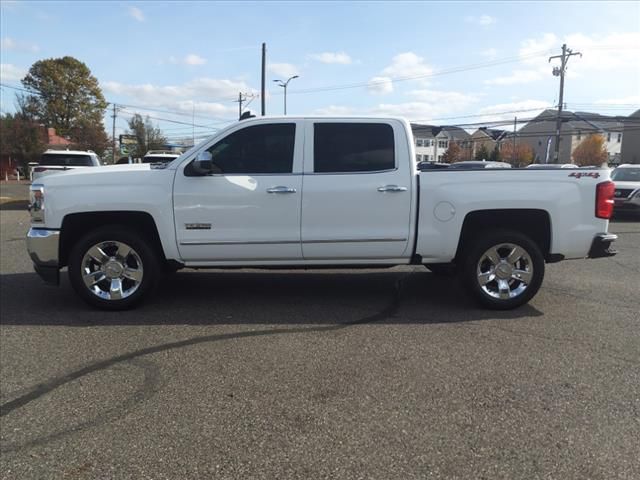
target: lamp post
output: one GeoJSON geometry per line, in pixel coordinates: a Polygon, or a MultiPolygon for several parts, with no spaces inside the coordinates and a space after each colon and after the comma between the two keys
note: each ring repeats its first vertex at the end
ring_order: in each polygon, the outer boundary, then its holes
{"type": "Polygon", "coordinates": [[[287,103],[286,99],[287,91],[287,87],[289,83],[292,79],[299,78],[299,76],[298,75],[294,75],[286,80],[286,82],[278,79],[274,80],[273,81],[277,83],[279,86],[284,88],[284,115],[288,114],[287,113],[287,103]]]}

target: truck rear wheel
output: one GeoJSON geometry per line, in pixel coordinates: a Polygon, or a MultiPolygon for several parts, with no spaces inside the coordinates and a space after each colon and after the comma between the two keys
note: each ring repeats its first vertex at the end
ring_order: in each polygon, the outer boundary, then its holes
{"type": "Polygon", "coordinates": [[[84,301],[95,307],[108,310],[122,310],[131,308],[142,300],[156,285],[159,273],[158,261],[155,253],[141,235],[119,226],[105,226],[89,233],[79,240],[70,252],[68,270],[70,282],[75,290],[84,301]]]}
{"type": "Polygon", "coordinates": [[[499,310],[506,310],[518,307],[526,303],[537,293],[543,280],[545,267],[544,258],[537,244],[527,236],[515,231],[500,230],[483,234],[474,243],[465,249],[463,268],[463,279],[468,289],[478,302],[489,308],[499,310]]]}

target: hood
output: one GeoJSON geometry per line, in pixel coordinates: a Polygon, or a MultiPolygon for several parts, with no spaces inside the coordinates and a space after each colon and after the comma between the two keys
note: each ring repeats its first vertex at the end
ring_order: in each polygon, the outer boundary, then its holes
{"type": "Polygon", "coordinates": [[[162,172],[167,172],[166,168],[160,168],[147,164],[125,164],[121,165],[111,165],[96,167],[91,167],[75,169],[53,175],[46,176],[38,179],[33,183],[42,184],[46,186],[69,186],[82,184],[85,185],[90,184],[94,185],[99,184],[135,184],[144,181],[150,175],[155,175],[162,172]]]}

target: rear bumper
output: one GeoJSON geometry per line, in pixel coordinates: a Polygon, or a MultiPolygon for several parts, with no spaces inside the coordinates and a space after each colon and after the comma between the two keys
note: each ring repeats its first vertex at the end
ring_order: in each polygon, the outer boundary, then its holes
{"type": "Polygon", "coordinates": [[[612,248],[612,244],[618,237],[617,235],[609,233],[604,233],[596,236],[593,240],[588,256],[590,258],[599,258],[613,256],[617,254],[617,251],[612,248]]]}
{"type": "Polygon", "coordinates": [[[35,270],[47,284],[59,285],[59,247],[60,231],[47,229],[31,228],[27,234],[27,250],[33,262],[35,270]]]}

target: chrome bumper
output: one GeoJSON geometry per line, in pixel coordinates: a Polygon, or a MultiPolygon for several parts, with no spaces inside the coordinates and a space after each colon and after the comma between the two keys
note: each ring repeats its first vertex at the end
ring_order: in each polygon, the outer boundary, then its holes
{"type": "Polygon", "coordinates": [[[60,230],[54,230],[35,228],[31,228],[27,234],[27,250],[33,262],[35,271],[41,276],[46,283],[57,285],[59,284],[59,248],[60,230]]]}

